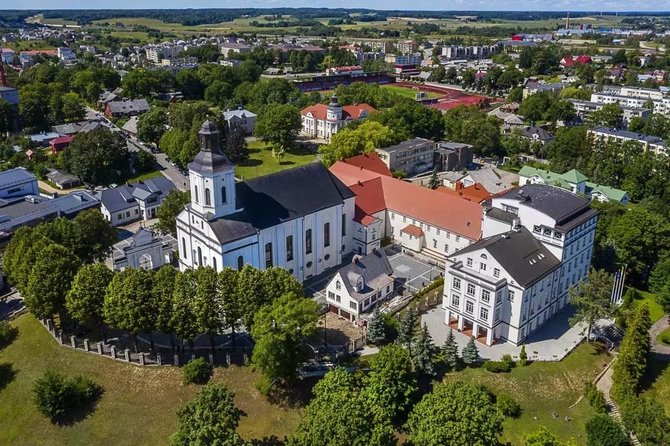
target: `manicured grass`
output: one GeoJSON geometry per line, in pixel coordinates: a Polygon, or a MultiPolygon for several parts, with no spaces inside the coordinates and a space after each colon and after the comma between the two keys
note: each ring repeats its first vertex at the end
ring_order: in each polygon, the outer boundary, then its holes
{"type": "Polygon", "coordinates": [[[662,344],[670,346],[670,328],[667,328],[662,332],[658,334],[656,338],[656,342],[662,344]]]}
{"type": "Polygon", "coordinates": [[[162,174],[160,170],[154,170],[142,174],[137,176],[133,178],[128,179],[127,182],[131,182],[132,183],[146,180],[158,177],[160,177],[162,174]]]}
{"type": "Polygon", "coordinates": [[[599,344],[581,344],[561,362],[536,362],[523,367],[517,366],[509,373],[495,374],[488,372],[482,368],[470,369],[447,375],[446,380],[461,380],[474,382],[485,385],[494,393],[499,394],[506,393],[518,401],[523,409],[522,415],[517,419],[507,419],[504,424],[503,443],[508,442],[514,445],[524,445],[523,437],[527,434],[535,431],[541,426],[545,426],[563,441],[574,438],[577,444],[585,444],[585,422],[594,414],[587,401],[583,400],[576,406],[570,409],[582,393],[585,381],[594,379],[604,368],[610,360],[609,354],[603,351],[599,344]],[[556,418],[551,414],[558,414],[556,418]]]}
{"type": "Polygon", "coordinates": [[[645,303],[647,304],[650,310],[650,316],[653,323],[657,321],[664,316],[664,311],[660,304],[656,301],[656,294],[648,292],[639,290],[637,291],[642,295],[643,299],[637,299],[632,302],[631,308],[634,308],[638,305],[645,303]]]}
{"type": "Polygon", "coordinates": [[[647,390],[644,391],[643,395],[654,399],[662,405],[667,413],[670,414],[670,364],[666,361],[656,360],[653,356],[650,361],[645,379],[647,390]]]}
{"type": "MultiPolygon", "coordinates": [[[[20,329],[19,337],[9,346],[0,352],[0,363],[12,363],[16,376],[0,393],[0,445],[166,445],[171,434],[176,428],[176,410],[194,396],[200,387],[192,385],[183,386],[181,369],[170,367],[142,368],[61,347],[31,315],[22,315],[12,323],[20,329]],[[71,426],[62,427],[52,424],[38,412],[31,400],[32,383],[49,368],[69,375],[80,374],[87,376],[104,387],[104,393],[95,411],[83,420],[71,426]]],[[[272,405],[257,392],[253,384],[259,377],[248,367],[232,367],[215,369],[213,380],[224,381],[236,395],[236,405],[246,413],[240,424],[239,433],[247,439],[276,435],[282,437],[294,430],[299,420],[299,411],[272,405]]]]}
{"type": "MultiPolygon", "coordinates": [[[[381,87],[390,90],[398,94],[415,100],[416,94],[421,90],[391,85],[384,85],[381,87]]],[[[441,95],[431,92],[426,92],[428,98],[435,98],[441,95]]]]}
{"type": "Polygon", "coordinates": [[[235,170],[238,177],[248,179],[269,174],[310,163],[316,160],[316,155],[310,152],[304,151],[294,148],[284,154],[281,162],[272,156],[272,151],[270,146],[260,141],[255,141],[248,144],[250,155],[249,159],[244,163],[236,166],[235,170]]]}

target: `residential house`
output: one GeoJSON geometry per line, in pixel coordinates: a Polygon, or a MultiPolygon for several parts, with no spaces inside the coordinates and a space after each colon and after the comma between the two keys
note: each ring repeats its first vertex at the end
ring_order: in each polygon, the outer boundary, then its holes
{"type": "Polygon", "coordinates": [[[105,115],[111,118],[114,117],[127,117],[140,115],[148,111],[150,107],[146,99],[137,99],[133,100],[125,100],[108,102],[105,107],[105,115]]]}
{"type": "Polygon", "coordinates": [[[650,151],[658,155],[667,155],[667,142],[659,137],[631,131],[616,129],[612,129],[604,127],[598,127],[600,128],[588,129],[588,135],[589,137],[600,140],[625,142],[632,141],[637,142],[642,147],[644,151],[650,151]]]}
{"type": "Polygon", "coordinates": [[[52,169],[48,174],[47,172],[46,178],[60,189],[69,189],[78,186],[82,184],[81,180],[77,177],[73,175],[66,173],[56,169],[52,169]]]}
{"type": "Polygon", "coordinates": [[[49,144],[51,149],[51,154],[54,155],[68,147],[71,143],[73,139],[71,136],[66,135],[64,136],[60,136],[51,140],[49,144]]]}
{"type": "Polygon", "coordinates": [[[201,144],[200,151],[188,166],[192,201],[177,217],[177,238],[179,242],[179,265],[181,270],[207,265],[218,271],[225,267],[240,269],[248,264],[262,270],[275,266],[287,270],[301,282],[341,263],[342,256],[352,251],[352,220],[354,212],[354,194],[334,175],[318,162],[241,182],[235,182],[234,166],[220,150],[219,132],[214,123],[206,121],[199,132],[201,144]]]}
{"type": "Polygon", "coordinates": [[[169,192],[175,189],[174,183],[161,176],[128,185],[124,185],[104,190],[95,194],[100,201],[102,214],[113,226],[123,225],[140,219],[145,221],[156,217],[156,211],[169,192]]]}
{"type": "Polygon", "coordinates": [[[340,269],[328,283],[326,287],[326,300],[329,311],[333,312],[356,324],[363,325],[364,321],[360,318],[362,314],[369,311],[387,299],[393,294],[395,281],[393,274],[393,269],[383,249],[374,249],[366,256],[354,255],[352,262],[340,269]]]}
{"type": "Polygon", "coordinates": [[[352,122],[365,119],[376,109],[365,103],[361,104],[349,105],[343,106],[339,104],[337,96],[333,95],[329,104],[316,104],[301,110],[302,122],[302,133],[314,138],[328,140],[343,127],[352,122]]]}
{"type": "Polygon", "coordinates": [[[544,146],[551,142],[555,139],[554,135],[549,132],[545,129],[541,127],[533,126],[526,126],[520,130],[519,135],[524,138],[528,139],[532,143],[538,143],[543,146],[544,146]]]}
{"type": "Polygon", "coordinates": [[[240,106],[237,110],[226,110],[223,114],[224,119],[230,128],[235,128],[242,129],[245,134],[253,134],[255,127],[257,118],[256,114],[247,110],[240,106]]]}

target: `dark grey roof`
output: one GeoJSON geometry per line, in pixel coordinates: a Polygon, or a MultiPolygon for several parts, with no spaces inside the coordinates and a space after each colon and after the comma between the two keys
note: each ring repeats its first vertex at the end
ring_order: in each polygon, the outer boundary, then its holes
{"type": "Polygon", "coordinates": [[[547,215],[556,220],[557,225],[566,224],[572,219],[589,210],[589,201],[569,191],[558,187],[536,184],[532,184],[515,188],[498,196],[497,198],[513,199],[518,201],[547,215]]]}
{"type": "Polygon", "coordinates": [[[119,186],[115,188],[104,190],[98,193],[97,197],[105,208],[110,212],[114,212],[127,209],[136,205],[138,200],[145,200],[153,194],[163,197],[176,188],[174,184],[168,179],[162,176],[153,178],[128,185],[119,186]]]}
{"type": "Polygon", "coordinates": [[[319,162],[315,162],[307,165],[279,172],[236,184],[238,207],[244,209],[249,218],[249,222],[258,229],[262,229],[276,225],[282,222],[308,215],[323,209],[342,204],[343,200],[356,196],[344,184],[319,162]]]}
{"type": "Polygon", "coordinates": [[[80,183],[79,178],[75,176],[61,171],[56,169],[51,170],[46,176],[49,180],[58,185],[71,184],[76,183],[80,183]]]}
{"type": "Polygon", "coordinates": [[[459,255],[484,249],[507,271],[518,284],[525,288],[541,279],[554,269],[560,266],[561,262],[539,241],[524,227],[520,227],[519,229],[485,238],[459,251],[455,255],[459,255]]]}
{"type": "Polygon", "coordinates": [[[509,212],[503,210],[498,208],[492,207],[485,212],[487,216],[497,220],[509,223],[513,223],[514,219],[519,218],[516,214],[509,212]]]}
{"type": "Polygon", "coordinates": [[[427,139],[421,138],[413,138],[389,147],[379,149],[388,153],[392,153],[398,151],[402,151],[407,150],[413,148],[422,147],[428,145],[434,145],[433,141],[427,139]]]}
{"type": "Polygon", "coordinates": [[[594,132],[601,133],[617,137],[625,138],[653,144],[656,143],[662,143],[665,141],[661,138],[656,136],[625,130],[610,128],[603,127],[599,127],[592,130],[594,132]]]}
{"type": "Polygon", "coordinates": [[[23,183],[28,182],[36,181],[37,179],[33,174],[22,167],[19,167],[11,169],[5,170],[0,172],[0,188],[23,183]]]}
{"type": "Polygon", "coordinates": [[[112,113],[120,113],[125,114],[136,113],[140,113],[148,111],[150,107],[146,99],[137,99],[133,100],[129,100],[108,102],[107,106],[112,113]]]}
{"type": "Polygon", "coordinates": [[[209,120],[204,122],[199,132],[201,144],[200,150],[192,162],[188,164],[188,169],[201,173],[210,173],[234,168],[232,164],[225,154],[223,154],[220,148],[220,135],[217,126],[209,120]]]}
{"type": "Polygon", "coordinates": [[[243,211],[235,213],[209,221],[209,223],[219,243],[224,244],[246,237],[256,234],[257,232],[256,228],[250,223],[248,215],[243,211]]]}
{"type": "Polygon", "coordinates": [[[537,135],[538,139],[545,142],[553,140],[554,136],[544,128],[535,126],[530,126],[520,130],[523,137],[529,138],[533,138],[534,135],[537,135]]]}
{"type": "Polygon", "coordinates": [[[365,256],[355,256],[352,262],[338,271],[350,296],[358,301],[362,300],[372,293],[392,282],[393,269],[384,251],[382,250],[376,250],[365,256]],[[363,279],[363,288],[359,290],[356,289],[356,285],[359,278],[363,279]]]}

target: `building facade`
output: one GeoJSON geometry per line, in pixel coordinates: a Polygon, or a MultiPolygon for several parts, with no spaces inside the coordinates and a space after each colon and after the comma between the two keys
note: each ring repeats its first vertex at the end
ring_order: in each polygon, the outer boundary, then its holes
{"type": "Polygon", "coordinates": [[[361,104],[343,106],[339,104],[337,96],[333,95],[329,104],[316,104],[306,108],[301,111],[302,125],[302,133],[313,138],[328,140],[342,128],[351,122],[366,119],[370,113],[376,111],[373,107],[365,103],[361,104]]]}
{"type": "Polygon", "coordinates": [[[432,170],[434,166],[435,142],[424,138],[414,138],[389,147],[375,149],[378,155],[391,171],[399,171],[411,176],[423,173],[432,170]]]}

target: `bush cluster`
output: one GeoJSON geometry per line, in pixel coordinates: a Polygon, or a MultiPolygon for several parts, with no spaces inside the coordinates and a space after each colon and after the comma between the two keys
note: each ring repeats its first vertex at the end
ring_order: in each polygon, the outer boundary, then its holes
{"type": "Polygon", "coordinates": [[[595,384],[591,382],[587,382],[585,386],[585,396],[589,403],[596,413],[601,414],[606,414],[606,403],[603,391],[598,390],[595,384]]]}
{"type": "Polygon", "coordinates": [[[99,385],[88,379],[82,376],[68,377],[52,371],[47,371],[42,377],[35,381],[33,388],[33,394],[35,403],[42,414],[47,417],[53,422],[60,422],[91,404],[100,396],[102,389],[99,385]]]}
{"type": "Polygon", "coordinates": [[[496,397],[496,405],[501,414],[507,417],[516,418],[521,414],[521,407],[519,403],[510,396],[505,394],[501,394],[496,397]]]}
{"type": "Polygon", "coordinates": [[[189,361],[183,368],[183,380],[184,384],[189,384],[193,383],[200,384],[205,384],[209,379],[213,371],[213,366],[203,358],[201,357],[189,361]]]}
{"type": "Polygon", "coordinates": [[[506,354],[508,355],[504,355],[500,361],[488,361],[483,365],[484,369],[492,373],[508,373],[516,365],[511,356],[512,355],[506,354]]]}
{"type": "Polygon", "coordinates": [[[12,343],[18,334],[18,329],[10,325],[8,321],[0,321],[0,349],[5,347],[12,343]]]}

